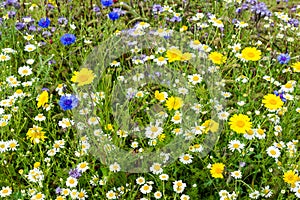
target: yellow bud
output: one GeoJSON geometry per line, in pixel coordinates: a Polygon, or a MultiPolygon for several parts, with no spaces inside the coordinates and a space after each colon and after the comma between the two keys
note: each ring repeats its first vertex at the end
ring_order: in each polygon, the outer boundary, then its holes
{"type": "Polygon", "coordinates": [[[35,162],[34,164],[34,168],[36,168],[40,167],[40,162],[35,162]]]}

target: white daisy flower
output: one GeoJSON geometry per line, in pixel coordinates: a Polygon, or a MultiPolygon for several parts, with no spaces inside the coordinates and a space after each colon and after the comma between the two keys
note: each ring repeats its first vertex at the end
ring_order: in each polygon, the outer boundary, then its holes
{"type": "Polygon", "coordinates": [[[189,83],[190,81],[193,85],[197,85],[195,84],[202,82],[203,78],[199,75],[201,74],[194,74],[192,75],[188,75],[189,83]]]}
{"type": "Polygon", "coordinates": [[[180,162],[182,162],[184,164],[188,164],[192,163],[192,161],[193,157],[191,155],[187,154],[182,154],[179,158],[180,162]]]}
{"type": "Polygon", "coordinates": [[[271,147],[268,147],[266,151],[267,151],[267,153],[270,157],[275,158],[277,159],[280,155],[281,154],[279,149],[278,148],[274,146],[269,146],[271,147]]]}
{"type": "Polygon", "coordinates": [[[154,174],[161,174],[163,171],[162,166],[161,168],[161,164],[157,163],[155,163],[150,167],[150,171],[154,174]]]}
{"type": "Polygon", "coordinates": [[[184,190],[186,186],[186,183],[183,183],[182,180],[178,180],[180,181],[174,181],[173,184],[173,190],[177,193],[182,193],[184,190]]]}
{"type": "Polygon", "coordinates": [[[162,174],[159,176],[160,180],[165,181],[167,181],[169,179],[169,175],[165,174],[162,174]]]}
{"type": "Polygon", "coordinates": [[[106,193],[106,197],[109,199],[117,199],[116,193],[113,191],[111,190],[106,193]]]}
{"type": "Polygon", "coordinates": [[[76,187],[78,183],[77,179],[76,179],[72,177],[68,177],[66,181],[66,186],[71,188],[76,187]]]}
{"type": "Polygon", "coordinates": [[[22,77],[24,76],[28,76],[32,74],[32,69],[28,66],[22,66],[24,67],[19,67],[18,72],[22,77]]]}
{"type": "Polygon", "coordinates": [[[242,151],[240,150],[243,150],[245,146],[246,145],[242,143],[238,140],[231,140],[228,145],[228,147],[232,152],[236,150],[240,152],[242,151]]]}
{"type": "Polygon", "coordinates": [[[147,184],[145,184],[140,188],[140,192],[144,194],[147,194],[151,192],[152,190],[152,186],[147,184]]]}
{"type": "Polygon", "coordinates": [[[11,187],[8,186],[4,187],[4,185],[0,191],[0,197],[6,197],[11,195],[12,194],[12,190],[11,187]]]}
{"type": "Polygon", "coordinates": [[[28,52],[31,52],[35,50],[36,48],[36,46],[31,44],[27,45],[26,45],[24,50],[28,52]]]}
{"type": "Polygon", "coordinates": [[[118,172],[122,169],[121,168],[119,164],[115,162],[116,163],[111,164],[109,167],[110,171],[114,172],[118,172]]]}
{"type": "Polygon", "coordinates": [[[11,59],[10,56],[9,56],[5,54],[0,54],[0,61],[3,61],[1,62],[6,61],[7,61],[11,59]]]}
{"type": "Polygon", "coordinates": [[[235,171],[231,172],[231,176],[236,179],[241,179],[242,178],[242,174],[240,170],[235,171]]]}
{"type": "Polygon", "coordinates": [[[154,194],[155,199],[161,199],[162,197],[162,193],[160,191],[156,191],[154,194]]]}

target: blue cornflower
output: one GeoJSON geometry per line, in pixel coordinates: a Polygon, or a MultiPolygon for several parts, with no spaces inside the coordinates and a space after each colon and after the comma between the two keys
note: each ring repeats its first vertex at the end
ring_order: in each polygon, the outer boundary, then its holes
{"type": "Polygon", "coordinates": [[[290,57],[288,53],[284,54],[280,54],[277,58],[278,62],[281,64],[286,64],[290,61],[290,57]]]}
{"type": "Polygon", "coordinates": [[[61,43],[66,46],[73,44],[76,40],[76,39],[75,35],[71,34],[67,34],[63,35],[60,39],[61,43]]]}
{"type": "Polygon", "coordinates": [[[108,7],[112,5],[113,5],[113,0],[101,0],[101,4],[106,7],[108,7]]]}
{"type": "Polygon", "coordinates": [[[74,178],[78,179],[81,175],[80,171],[76,168],[75,169],[71,169],[69,172],[69,175],[74,178]]]}
{"type": "Polygon", "coordinates": [[[41,18],[38,23],[39,26],[43,28],[47,28],[50,24],[50,20],[47,18],[41,18]]]}
{"type": "Polygon", "coordinates": [[[73,109],[73,108],[77,107],[79,102],[78,98],[74,95],[64,95],[66,96],[61,96],[60,101],[59,99],[59,104],[60,106],[64,111],[73,109]]]}
{"type": "Polygon", "coordinates": [[[280,97],[280,99],[284,102],[286,102],[286,98],[284,96],[285,91],[284,93],[284,91],[280,93],[278,91],[274,91],[274,93],[275,95],[280,97]]]}
{"type": "Polygon", "coordinates": [[[118,19],[119,19],[120,16],[118,12],[115,12],[113,11],[108,14],[108,15],[110,19],[114,21],[118,19]]]}

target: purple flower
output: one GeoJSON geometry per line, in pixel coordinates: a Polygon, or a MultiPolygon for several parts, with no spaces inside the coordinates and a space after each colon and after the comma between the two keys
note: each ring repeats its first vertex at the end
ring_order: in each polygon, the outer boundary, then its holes
{"type": "Polygon", "coordinates": [[[52,35],[51,32],[47,31],[44,31],[42,34],[43,37],[46,38],[50,37],[52,35]]]}
{"type": "Polygon", "coordinates": [[[54,60],[49,60],[48,63],[48,65],[51,65],[56,64],[56,61],[54,60]]]}
{"type": "Polygon", "coordinates": [[[58,19],[58,23],[61,25],[67,25],[68,24],[68,20],[64,17],[59,17],[58,19]]]}
{"type": "Polygon", "coordinates": [[[159,13],[161,13],[163,10],[162,6],[158,4],[154,4],[152,8],[152,12],[156,14],[159,13]]]}
{"type": "Polygon", "coordinates": [[[71,34],[67,34],[63,35],[60,39],[61,43],[66,46],[73,44],[76,40],[76,39],[75,35],[71,34]]]}
{"type": "Polygon", "coordinates": [[[232,22],[233,24],[237,24],[239,21],[237,19],[233,19],[232,22]]]}
{"type": "Polygon", "coordinates": [[[16,25],[15,25],[17,30],[21,30],[24,29],[25,25],[24,23],[18,22],[17,21],[16,25]]]}
{"type": "Polygon", "coordinates": [[[119,8],[115,8],[114,7],[113,12],[117,12],[121,17],[123,15],[127,12],[119,8]]]}
{"type": "Polygon", "coordinates": [[[258,2],[251,7],[251,12],[259,16],[260,17],[271,16],[271,12],[268,9],[265,3],[259,2],[258,2]]]}
{"type": "Polygon", "coordinates": [[[113,0],[101,0],[101,4],[105,7],[109,7],[109,6],[113,5],[113,0]]]}
{"type": "Polygon", "coordinates": [[[96,7],[93,7],[92,11],[93,9],[93,12],[99,13],[97,12],[100,12],[100,8],[98,6],[94,6],[96,7]]]}
{"type": "Polygon", "coordinates": [[[290,61],[290,57],[288,53],[284,54],[280,54],[277,58],[278,62],[281,64],[286,64],[290,61]]]}
{"type": "Polygon", "coordinates": [[[49,92],[50,91],[49,88],[44,87],[43,89],[42,87],[42,91],[48,91],[49,92]]]}
{"type": "Polygon", "coordinates": [[[247,164],[245,162],[241,162],[239,163],[240,167],[243,167],[247,164]]]}
{"type": "Polygon", "coordinates": [[[50,24],[50,20],[47,18],[41,18],[38,23],[39,26],[43,28],[47,28],[50,24]]]}
{"type": "Polygon", "coordinates": [[[20,4],[17,2],[13,4],[14,8],[16,9],[20,9],[21,5],[20,7],[20,4]]]}
{"type": "Polygon", "coordinates": [[[292,18],[288,21],[289,24],[295,26],[293,27],[298,27],[299,26],[299,22],[298,19],[292,18]]]}
{"type": "Polygon", "coordinates": [[[57,187],[55,191],[56,194],[60,194],[62,191],[63,190],[59,187],[57,187]]]}
{"type": "Polygon", "coordinates": [[[34,22],[34,18],[33,20],[30,16],[27,16],[25,17],[22,18],[23,22],[27,21],[25,22],[30,23],[34,22]]]}
{"type": "Polygon", "coordinates": [[[249,8],[248,4],[244,3],[241,5],[241,9],[244,10],[248,9],[249,8]]]}
{"type": "Polygon", "coordinates": [[[74,178],[78,179],[81,175],[80,171],[76,168],[75,169],[71,169],[69,172],[69,175],[74,178]]]}
{"type": "Polygon", "coordinates": [[[238,14],[242,12],[242,9],[239,7],[238,7],[235,12],[238,14]]]}
{"type": "Polygon", "coordinates": [[[179,16],[174,16],[169,20],[172,22],[180,22],[181,21],[181,17],[179,16]]]}
{"type": "Polygon", "coordinates": [[[14,18],[16,14],[16,12],[14,11],[9,11],[8,14],[9,18],[14,18]]]}
{"type": "Polygon", "coordinates": [[[8,0],[4,3],[6,3],[6,5],[12,5],[18,2],[16,1],[18,0],[8,0]]]}
{"type": "Polygon", "coordinates": [[[256,5],[254,4],[258,3],[257,0],[246,0],[246,3],[248,3],[252,5],[256,5]]]}
{"type": "Polygon", "coordinates": [[[59,99],[59,104],[60,106],[64,111],[73,109],[73,108],[77,107],[79,102],[78,98],[74,95],[69,95],[67,96],[61,96],[60,101],[59,99]]]}
{"type": "Polygon", "coordinates": [[[8,0],[4,2],[3,3],[4,8],[5,7],[9,6],[13,6],[17,9],[21,8],[20,7],[20,5],[17,0],[8,0]]]}
{"type": "Polygon", "coordinates": [[[48,3],[47,5],[47,9],[51,10],[55,8],[52,4],[48,3]]]}
{"type": "Polygon", "coordinates": [[[30,26],[29,26],[28,30],[33,32],[37,31],[36,26],[32,25],[30,26]]]}
{"type": "Polygon", "coordinates": [[[291,11],[292,12],[296,12],[297,8],[298,7],[294,6],[290,9],[291,11]]]}

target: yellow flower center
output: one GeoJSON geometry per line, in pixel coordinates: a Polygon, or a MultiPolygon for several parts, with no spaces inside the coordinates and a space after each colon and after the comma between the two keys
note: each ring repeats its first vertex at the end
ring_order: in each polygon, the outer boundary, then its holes
{"type": "Polygon", "coordinates": [[[186,155],[183,157],[183,160],[187,160],[185,161],[189,160],[190,157],[186,155]]]}
{"type": "Polygon", "coordinates": [[[275,150],[271,150],[270,153],[270,154],[275,155],[276,155],[276,151],[275,150]]]}
{"type": "Polygon", "coordinates": [[[195,40],[193,43],[196,45],[199,45],[200,43],[200,41],[199,40],[195,40]]]}
{"type": "Polygon", "coordinates": [[[114,193],[109,193],[109,197],[114,197],[114,193]]]}
{"type": "Polygon", "coordinates": [[[240,120],[236,122],[236,126],[240,127],[241,128],[245,126],[245,122],[240,120]]]}
{"type": "Polygon", "coordinates": [[[159,170],[162,168],[158,165],[156,165],[155,164],[154,169],[158,171],[159,170]]]}
{"type": "Polygon", "coordinates": [[[10,146],[10,148],[15,148],[16,146],[16,144],[15,143],[11,143],[10,146]]]}
{"type": "Polygon", "coordinates": [[[254,133],[255,132],[251,129],[250,128],[247,132],[248,135],[253,135],[254,133]]]}
{"type": "Polygon", "coordinates": [[[252,58],[253,57],[256,55],[252,52],[248,52],[247,56],[252,58]]]}
{"type": "Polygon", "coordinates": [[[215,173],[220,174],[221,174],[223,170],[220,168],[216,168],[215,171],[215,173]]]}
{"type": "Polygon", "coordinates": [[[198,76],[194,76],[193,79],[193,81],[198,81],[199,79],[199,77],[198,76]]]}
{"type": "Polygon", "coordinates": [[[89,77],[88,75],[83,74],[78,77],[78,81],[83,82],[87,81],[89,77]]]}
{"type": "Polygon", "coordinates": [[[260,129],[257,130],[258,134],[263,135],[264,134],[264,130],[260,129]]]}
{"type": "Polygon", "coordinates": [[[82,192],[81,191],[78,195],[78,197],[83,198],[84,197],[84,193],[82,192]]]}
{"type": "Polygon", "coordinates": [[[179,119],[180,121],[180,116],[179,115],[175,115],[174,118],[174,120],[178,121],[179,119]]]}
{"type": "Polygon", "coordinates": [[[160,57],[159,56],[158,61],[164,61],[165,60],[164,57],[160,57]]]}
{"type": "Polygon", "coordinates": [[[85,168],[86,167],[86,163],[82,163],[80,166],[80,168],[85,168]]]}
{"type": "Polygon", "coordinates": [[[178,187],[181,187],[182,185],[181,181],[180,183],[179,181],[177,184],[178,187]]]}
{"type": "Polygon", "coordinates": [[[292,84],[290,83],[288,83],[284,85],[286,86],[284,87],[288,88],[292,88],[292,84]]]}
{"type": "Polygon", "coordinates": [[[275,105],[277,104],[277,101],[274,99],[270,99],[269,102],[270,104],[275,105]]]}
{"type": "Polygon", "coordinates": [[[157,132],[158,130],[158,128],[154,126],[151,127],[151,132],[157,132]]]}

